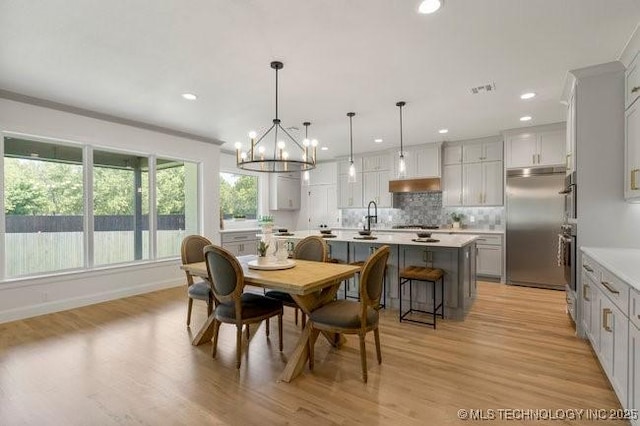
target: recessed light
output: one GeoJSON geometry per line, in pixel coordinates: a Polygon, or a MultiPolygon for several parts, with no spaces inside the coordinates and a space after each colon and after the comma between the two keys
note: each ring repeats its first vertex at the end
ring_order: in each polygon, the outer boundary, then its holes
{"type": "Polygon", "coordinates": [[[322,146],[321,149],[323,151],[327,151],[329,148],[325,146],[322,146]]]}
{"type": "Polygon", "coordinates": [[[448,133],[448,129],[440,129],[438,132],[441,134],[445,134],[448,133]]]}
{"type": "Polygon", "coordinates": [[[378,138],[373,140],[375,141],[373,142],[378,143],[382,143],[383,141],[383,139],[378,138]]]}
{"type": "Polygon", "coordinates": [[[520,117],[520,121],[527,122],[525,121],[529,121],[533,118],[530,116],[522,116],[524,117],[520,117]]]}
{"type": "Polygon", "coordinates": [[[443,0],[423,0],[419,6],[418,11],[422,14],[430,14],[435,12],[440,9],[443,3],[443,0]]]}
{"type": "Polygon", "coordinates": [[[526,100],[530,99],[536,96],[536,93],[532,92],[526,92],[528,93],[523,93],[520,97],[521,99],[526,100]]]}
{"type": "Polygon", "coordinates": [[[198,97],[194,94],[190,93],[183,93],[182,96],[184,99],[189,100],[196,100],[197,98],[198,97]]]}

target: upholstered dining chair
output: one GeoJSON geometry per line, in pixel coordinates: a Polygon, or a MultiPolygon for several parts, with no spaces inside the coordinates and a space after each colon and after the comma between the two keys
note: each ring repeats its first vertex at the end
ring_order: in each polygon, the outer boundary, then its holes
{"type": "MultiPolygon", "coordinates": [[[[244,325],[261,322],[274,316],[278,316],[279,350],[283,351],[283,326],[282,322],[283,308],[282,302],[265,296],[249,293],[243,293],[244,283],[244,275],[241,265],[233,254],[221,247],[211,245],[204,248],[204,253],[208,274],[216,305],[214,313],[215,320],[214,325],[212,357],[216,356],[220,323],[236,324],[236,367],[240,369],[241,361],[242,339],[242,329],[244,325]]],[[[267,327],[267,337],[270,329],[267,327]]]]}
{"type": "MultiPolygon", "coordinates": [[[[195,299],[207,301],[207,312],[209,316],[213,308],[213,302],[211,289],[208,282],[200,280],[195,283],[193,277],[190,273],[186,272],[188,291],[188,301],[187,326],[190,325],[193,301],[195,299]]],[[[197,235],[189,235],[183,239],[181,246],[181,256],[182,264],[195,263],[204,261],[203,248],[212,244],[207,238],[197,235]]]]}
{"type": "Polygon", "coordinates": [[[360,343],[360,351],[363,382],[367,383],[367,372],[365,338],[367,332],[373,331],[375,340],[378,364],[382,362],[378,325],[379,323],[379,313],[378,308],[383,288],[383,277],[390,250],[386,245],[379,248],[367,259],[361,271],[360,300],[356,301],[340,299],[322,306],[311,313],[309,317],[309,322],[311,329],[311,334],[309,340],[309,368],[313,371],[314,363],[314,345],[320,331],[349,334],[358,334],[360,343]]]}
{"type": "MultiPolygon", "coordinates": [[[[319,236],[308,236],[297,243],[295,247],[293,255],[295,259],[299,259],[312,261],[325,262],[328,260],[328,246],[325,240],[319,236]]],[[[266,296],[279,300],[286,306],[291,307],[295,309],[295,324],[298,325],[298,313],[299,307],[290,294],[281,291],[271,290],[265,293],[266,296]]],[[[306,321],[306,314],[302,312],[301,320],[303,329],[305,327],[306,321]]]]}

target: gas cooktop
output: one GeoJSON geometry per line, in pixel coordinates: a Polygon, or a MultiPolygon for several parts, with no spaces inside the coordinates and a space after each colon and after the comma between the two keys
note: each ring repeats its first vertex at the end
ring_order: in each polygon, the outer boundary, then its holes
{"type": "Polygon", "coordinates": [[[410,225],[395,225],[391,228],[396,229],[431,229],[431,230],[435,229],[439,229],[439,226],[435,225],[426,225],[412,224],[410,225]]]}

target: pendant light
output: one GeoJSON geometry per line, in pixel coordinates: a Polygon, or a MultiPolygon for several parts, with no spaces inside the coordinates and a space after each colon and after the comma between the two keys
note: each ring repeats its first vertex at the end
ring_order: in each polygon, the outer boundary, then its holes
{"type": "Polygon", "coordinates": [[[250,147],[245,151],[240,142],[235,143],[237,167],[241,169],[260,172],[278,173],[310,170],[316,168],[316,152],[318,141],[305,139],[301,146],[281,124],[278,112],[278,71],[284,68],[283,62],[273,61],[270,65],[275,72],[275,117],[272,121],[272,125],[263,135],[258,138],[256,132],[249,132],[250,147]],[[267,146],[271,139],[266,137],[273,132],[273,141],[272,145],[267,146]],[[285,142],[284,137],[288,138],[290,149],[285,142]],[[283,138],[278,137],[280,131],[283,138]]]}
{"type": "MultiPolygon", "coordinates": [[[[318,143],[317,140],[310,141],[308,137],[308,127],[312,124],[309,122],[304,122],[303,125],[305,128],[305,138],[303,141],[303,146],[308,147],[310,144],[314,147],[316,147],[318,143]]],[[[310,174],[309,170],[304,170],[303,173],[303,184],[304,186],[308,186],[310,182],[310,174]]]]}
{"type": "Polygon", "coordinates": [[[356,169],[354,164],[353,153],[353,140],[352,123],[352,119],[355,115],[355,112],[350,112],[346,114],[349,118],[350,128],[350,156],[349,160],[350,162],[348,178],[348,183],[354,183],[357,181],[356,174],[356,169]]]}
{"type": "Polygon", "coordinates": [[[402,109],[407,103],[403,101],[400,101],[395,104],[399,107],[400,115],[400,148],[398,168],[398,173],[397,175],[398,179],[402,179],[406,178],[406,166],[403,149],[403,128],[402,109]]]}

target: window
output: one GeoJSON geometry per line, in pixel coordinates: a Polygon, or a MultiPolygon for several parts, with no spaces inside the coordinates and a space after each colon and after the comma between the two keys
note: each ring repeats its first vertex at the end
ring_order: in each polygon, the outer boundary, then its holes
{"type": "Polygon", "coordinates": [[[4,211],[0,211],[0,221],[4,221],[4,232],[0,231],[0,279],[44,274],[61,271],[179,256],[181,243],[185,235],[199,233],[199,167],[197,163],[124,152],[116,152],[77,145],[58,143],[34,138],[3,135],[3,161],[1,170],[4,211]],[[86,225],[85,210],[92,220],[92,227],[86,225]],[[91,184],[91,192],[84,187],[91,184]],[[150,185],[155,182],[155,192],[150,185]]]}
{"type": "Polygon", "coordinates": [[[158,257],[176,256],[180,254],[180,246],[183,238],[187,235],[198,233],[198,211],[197,207],[198,193],[198,164],[164,159],[158,159],[156,163],[157,236],[157,249],[158,257]]]}
{"type": "Polygon", "coordinates": [[[220,195],[221,215],[223,219],[256,219],[258,210],[258,177],[254,176],[221,172],[220,175],[220,195]]]}
{"type": "Polygon", "coordinates": [[[81,148],[10,137],[4,139],[4,175],[5,239],[5,276],[13,277],[82,267],[84,262],[83,211],[84,202],[82,152],[81,148]]]}
{"type": "Polygon", "coordinates": [[[133,155],[96,150],[93,153],[93,201],[94,223],[94,265],[100,265],[149,259],[149,189],[148,158],[133,155]]]}

